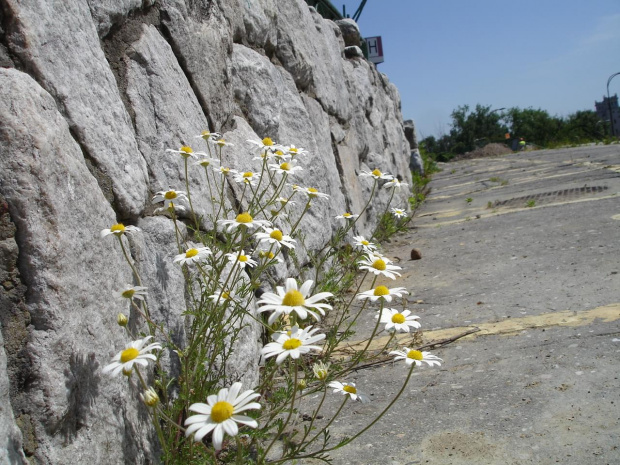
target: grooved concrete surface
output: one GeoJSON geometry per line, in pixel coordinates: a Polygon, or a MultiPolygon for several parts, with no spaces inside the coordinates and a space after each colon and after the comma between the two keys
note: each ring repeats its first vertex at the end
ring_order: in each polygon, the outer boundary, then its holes
{"type": "MultiPolygon", "coordinates": [[[[499,158],[471,160],[441,166],[443,171],[433,177],[431,194],[415,220],[413,228],[384,246],[384,254],[401,262],[403,279],[385,281],[392,287],[404,286],[413,292],[406,306],[421,318],[424,343],[447,338],[479,326],[481,331],[431,351],[445,360],[441,368],[417,368],[399,400],[380,423],[351,445],[331,453],[335,464],[447,465],[476,464],[620,464],[620,145],[611,145],[521,153],[499,158]],[[422,260],[409,261],[411,247],[421,249],[422,260]],[[528,204],[510,201],[546,193],[528,204]],[[556,194],[567,191],[576,195],[556,194]]],[[[378,414],[401,387],[407,373],[403,363],[389,363],[360,371],[349,379],[373,399],[369,404],[349,403],[343,416],[330,428],[333,439],[352,435],[378,414]]],[[[374,311],[366,311],[358,334],[367,334],[374,324],[374,311]]],[[[331,408],[337,408],[342,397],[333,395],[331,408]]],[[[412,340],[403,338],[400,347],[412,340]]]]}

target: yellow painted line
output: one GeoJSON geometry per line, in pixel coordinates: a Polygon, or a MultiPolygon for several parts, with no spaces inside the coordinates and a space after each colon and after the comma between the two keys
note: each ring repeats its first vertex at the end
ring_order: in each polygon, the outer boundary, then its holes
{"type": "MultiPolygon", "coordinates": [[[[456,327],[422,332],[425,345],[434,343],[457,336],[477,328],[479,331],[463,337],[462,340],[471,339],[488,335],[504,335],[508,336],[515,335],[527,329],[545,328],[554,326],[567,327],[577,327],[592,324],[596,319],[605,322],[612,322],[620,320],[620,303],[611,304],[583,311],[564,311],[507,319],[498,322],[484,323],[476,325],[456,327]]],[[[377,350],[383,348],[389,340],[391,336],[383,336],[373,340],[368,350],[377,350]]],[[[412,341],[412,334],[398,334],[395,338],[399,345],[405,345],[412,341]]],[[[365,346],[366,342],[346,344],[348,348],[359,350],[365,346]]]]}
{"type": "MultiPolygon", "coordinates": [[[[436,222],[425,224],[415,224],[416,227],[421,228],[432,228],[445,226],[455,224],[459,224],[467,221],[476,219],[477,220],[485,218],[524,211],[553,207],[577,203],[604,200],[620,196],[620,191],[609,195],[599,197],[578,199],[562,202],[551,203],[532,207],[515,208],[505,207],[497,207],[495,212],[491,213],[483,213],[485,210],[481,210],[476,214],[472,209],[472,215],[469,219],[465,218],[451,221],[440,222],[436,222]],[[478,213],[480,218],[475,218],[478,213]]],[[[438,215],[443,212],[437,212],[438,215]]],[[[429,216],[429,214],[425,214],[424,216],[429,216]]],[[[423,217],[420,214],[418,218],[423,217]]]]}

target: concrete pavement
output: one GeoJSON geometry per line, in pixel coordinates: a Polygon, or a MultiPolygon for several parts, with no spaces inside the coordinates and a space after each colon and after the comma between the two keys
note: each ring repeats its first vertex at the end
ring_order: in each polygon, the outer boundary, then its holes
{"type": "MultiPolygon", "coordinates": [[[[335,464],[446,464],[619,464],[620,456],[620,145],[610,145],[521,153],[498,158],[470,160],[442,166],[443,171],[434,175],[431,194],[414,221],[412,229],[384,245],[383,252],[403,267],[402,279],[384,281],[391,287],[404,286],[414,294],[408,297],[407,307],[421,319],[424,344],[451,338],[472,330],[477,332],[431,351],[445,360],[441,368],[417,368],[401,398],[379,423],[351,445],[331,453],[335,464]],[[421,249],[422,260],[409,261],[411,247],[421,249]]],[[[344,415],[330,429],[334,439],[352,435],[383,409],[401,386],[406,374],[404,363],[388,363],[360,371],[348,378],[373,399],[370,404],[350,403],[344,415]]],[[[374,311],[367,311],[357,329],[360,338],[374,327],[374,311]]],[[[411,337],[403,337],[399,346],[413,347],[411,337]]],[[[336,407],[342,398],[333,395],[331,400],[336,407]]]]}

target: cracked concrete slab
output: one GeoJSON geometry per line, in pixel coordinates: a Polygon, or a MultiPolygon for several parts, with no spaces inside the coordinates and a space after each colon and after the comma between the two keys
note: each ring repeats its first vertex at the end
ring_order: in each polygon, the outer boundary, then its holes
{"type": "MultiPolygon", "coordinates": [[[[477,327],[481,330],[430,351],[444,359],[441,368],[418,368],[396,404],[381,421],[350,446],[331,452],[335,464],[446,465],[479,464],[612,464],[620,462],[620,385],[618,363],[620,352],[620,185],[620,145],[609,145],[531,152],[492,159],[469,160],[443,166],[431,183],[432,192],[415,221],[412,229],[384,246],[384,253],[403,267],[403,278],[386,284],[405,287],[413,293],[404,302],[421,319],[423,345],[453,337],[477,327]],[[607,186],[601,190],[585,190],[578,198],[562,195],[530,205],[495,206],[496,202],[550,192],[562,192],[586,186],[607,186]],[[422,260],[409,261],[409,252],[414,247],[422,251],[422,260]]],[[[330,429],[335,440],[355,434],[384,409],[403,384],[406,374],[403,364],[390,361],[359,371],[345,381],[352,381],[373,400],[368,404],[350,403],[330,429]]],[[[375,326],[374,311],[365,311],[356,329],[360,339],[375,326]]],[[[325,412],[340,405],[341,396],[333,396],[325,412]]],[[[411,336],[404,335],[397,345],[411,343],[411,336]]],[[[383,332],[376,347],[387,341],[383,332]]]]}

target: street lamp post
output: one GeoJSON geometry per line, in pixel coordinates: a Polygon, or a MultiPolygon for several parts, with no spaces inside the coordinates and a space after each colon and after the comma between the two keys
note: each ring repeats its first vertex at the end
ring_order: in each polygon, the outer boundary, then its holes
{"type": "Polygon", "coordinates": [[[615,76],[620,75],[620,72],[618,72],[613,74],[608,78],[607,85],[607,95],[608,99],[609,117],[611,133],[612,137],[615,136],[614,126],[613,122],[612,113],[612,109],[609,90],[609,86],[611,81],[615,76]]]}

